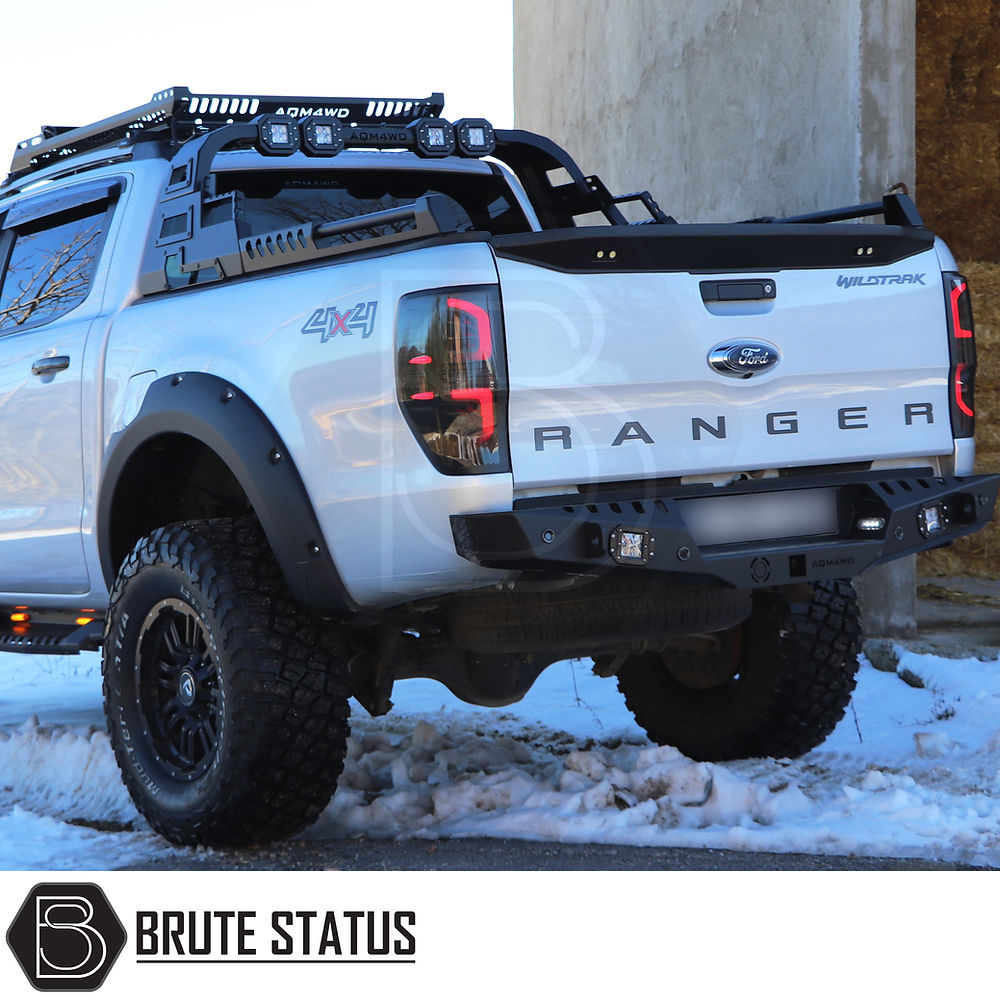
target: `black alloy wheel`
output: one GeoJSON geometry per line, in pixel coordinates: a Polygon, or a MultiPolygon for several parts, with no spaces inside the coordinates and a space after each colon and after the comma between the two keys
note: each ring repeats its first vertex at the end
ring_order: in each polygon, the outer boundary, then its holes
{"type": "Polygon", "coordinates": [[[103,655],[105,709],[112,744],[123,779],[137,808],[156,831],[177,844],[224,846],[260,844],[293,834],[315,820],[329,801],[342,769],[348,732],[348,681],[346,648],[336,629],[302,610],[292,600],[263,533],[254,518],[187,522],[159,528],[140,540],[124,562],[112,592],[103,655]]]}
{"type": "Polygon", "coordinates": [[[140,629],[135,667],[135,681],[144,733],[165,771],[177,780],[192,781],[202,776],[210,766],[220,746],[225,716],[225,692],[218,664],[218,656],[196,612],[181,599],[167,598],[157,603],[150,611],[140,629]]]}

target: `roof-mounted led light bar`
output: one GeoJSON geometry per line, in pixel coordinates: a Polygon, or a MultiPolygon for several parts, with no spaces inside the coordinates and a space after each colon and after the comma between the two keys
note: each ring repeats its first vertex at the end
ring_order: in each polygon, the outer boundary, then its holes
{"type": "Polygon", "coordinates": [[[464,119],[453,124],[440,117],[428,116],[406,125],[344,126],[339,121],[325,117],[311,116],[301,120],[285,115],[260,115],[256,121],[258,132],[257,151],[270,156],[285,156],[300,150],[310,156],[323,157],[335,156],[345,148],[399,148],[410,149],[422,157],[437,158],[458,154],[467,157],[479,157],[491,154],[495,150],[496,142],[494,129],[486,119],[464,119]]]}
{"type": "Polygon", "coordinates": [[[258,137],[257,150],[267,156],[287,156],[300,150],[308,156],[335,156],[344,149],[410,149],[419,155],[432,158],[457,154],[472,157],[487,156],[496,149],[496,135],[486,118],[464,118],[454,124],[436,116],[425,117],[408,125],[344,126],[337,120],[314,115],[300,120],[286,115],[261,115],[256,120],[258,137]]]}
{"type": "MultiPolygon", "coordinates": [[[[321,129],[314,140],[303,130],[299,137],[303,149],[316,155],[328,155],[335,128],[386,128],[407,127],[420,120],[442,114],[445,98],[438,91],[425,98],[319,97],[211,94],[194,94],[186,87],[174,87],[155,93],[147,103],[85,126],[69,128],[43,128],[40,134],[17,145],[7,183],[57,162],[96,149],[112,148],[152,140],[161,140],[174,147],[194,138],[234,124],[248,124],[263,115],[285,116],[296,123],[313,121],[332,128],[328,131],[321,129]]],[[[286,152],[276,138],[269,149],[273,156],[286,152]]],[[[269,140],[261,138],[261,146],[269,140]]]]}

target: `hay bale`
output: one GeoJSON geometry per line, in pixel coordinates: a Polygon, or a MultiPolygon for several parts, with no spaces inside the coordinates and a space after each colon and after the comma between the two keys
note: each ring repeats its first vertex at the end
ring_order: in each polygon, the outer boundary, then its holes
{"type": "MultiPolygon", "coordinates": [[[[1000,34],[995,27],[1000,21],[1000,0],[916,0],[916,137],[918,205],[929,227],[947,241],[970,282],[977,333],[978,369],[976,388],[977,438],[977,471],[1000,471],[1000,162],[1000,34]]],[[[917,571],[924,575],[1000,577],[1000,517],[988,527],[946,549],[920,555],[917,571]]]]}
{"type": "Polygon", "coordinates": [[[918,205],[928,225],[948,242],[956,257],[967,260],[1000,261],[1000,35],[995,26],[1000,20],[1000,0],[918,0],[916,10],[916,137],[918,205]]]}
{"type": "MultiPolygon", "coordinates": [[[[983,472],[1000,472],[1000,264],[992,262],[970,262],[960,265],[972,291],[978,360],[976,388],[976,470],[983,472]]],[[[1000,576],[1000,518],[995,518],[991,524],[982,530],[957,542],[953,546],[922,554],[918,560],[918,574],[928,576],[971,576],[992,578],[1000,576]]]]}

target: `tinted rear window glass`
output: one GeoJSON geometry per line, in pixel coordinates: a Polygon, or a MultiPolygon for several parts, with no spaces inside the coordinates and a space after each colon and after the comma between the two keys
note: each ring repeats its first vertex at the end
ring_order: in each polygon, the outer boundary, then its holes
{"type": "Polygon", "coordinates": [[[44,323],[71,310],[86,297],[95,271],[102,242],[105,207],[90,206],[30,224],[17,231],[0,290],[0,330],[44,323]]]}

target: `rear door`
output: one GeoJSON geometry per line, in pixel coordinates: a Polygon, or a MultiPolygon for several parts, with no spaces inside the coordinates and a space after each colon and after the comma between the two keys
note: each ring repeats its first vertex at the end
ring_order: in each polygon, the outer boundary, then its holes
{"type": "Polygon", "coordinates": [[[16,593],[85,593],[90,587],[80,531],[84,489],[81,432],[83,352],[99,296],[95,281],[114,192],[109,184],[90,184],[53,195],[41,195],[18,204],[7,213],[0,248],[3,270],[0,285],[0,590],[16,593]]]}

